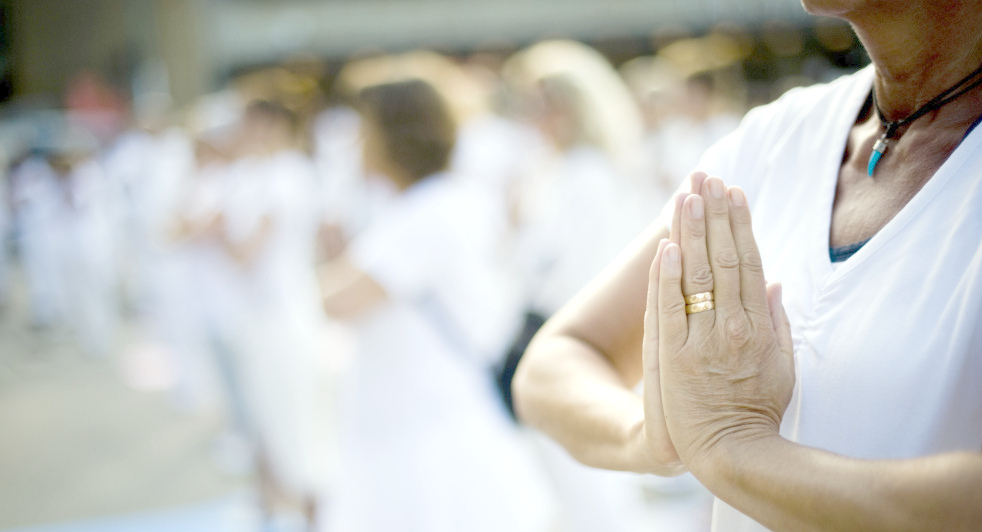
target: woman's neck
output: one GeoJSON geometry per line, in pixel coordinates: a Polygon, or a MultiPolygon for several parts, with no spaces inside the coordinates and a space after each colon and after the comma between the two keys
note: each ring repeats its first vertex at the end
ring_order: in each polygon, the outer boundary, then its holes
{"type": "Polygon", "coordinates": [[[899,120],[911,114],[927,102],[959,81],[982,64],[982,0],[964,1],[953,1],[943,2],[894,2],[888,9],[878,8],[855,13],[847,17],[876,66],[875,87],[878,105],[887,120],[899,120]]]}

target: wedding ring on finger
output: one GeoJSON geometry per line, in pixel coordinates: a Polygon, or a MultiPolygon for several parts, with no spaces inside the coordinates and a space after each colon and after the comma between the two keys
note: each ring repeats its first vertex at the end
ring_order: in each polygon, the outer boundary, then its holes
{"type": "Polygon", "coordinates": [[[714,301],[714,294],[712,291],[697,293],[684,297],[686,305],[690,305],[698,303],[714,301]]]}
{"type": "Polygon", "coordinates": [[[715,308],[714,302],[711,300],[690,304],[685,305],[685,311],[686,315],[689,315],[707,311],[712,310],[715,308]]]}

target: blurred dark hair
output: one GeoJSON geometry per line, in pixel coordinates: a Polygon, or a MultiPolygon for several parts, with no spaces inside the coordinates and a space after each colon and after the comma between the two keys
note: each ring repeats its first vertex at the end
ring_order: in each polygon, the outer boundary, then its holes
{"type": "Polygon", "coordinates": [[[456,124],[445,101],[429,83],[415,79],[370,86],[360,91],[358,99],[361,112],[377,129],[382,144],[390,161],[415,182],[447,168],[456,139],[456,124]]]}
{"type": "Polygon", "coordinates": [[[261,100],[253,100],[247,107],[245,112],[248,117],[282,123],[287,126],[288,130],[292,133],[296,134],[300,128],[300,120],[296,113],[295,113],[281,103],[270,100],[261,100]]]}
{"type": "Polygon", "coordinates": [[[699,72],[689,76],[686,80],[687,87],[691,89],[693,88],[700,89],[707,94],[712,94],[715,89],[715,79],[712,72],[699,72]]]}

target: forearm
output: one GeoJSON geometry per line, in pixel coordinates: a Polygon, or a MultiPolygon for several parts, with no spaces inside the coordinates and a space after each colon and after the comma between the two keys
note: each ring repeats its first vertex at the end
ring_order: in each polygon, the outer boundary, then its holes
{"type": "Polygon", "coordinates": [[[271,219],[266,216],[260,223],[256,230],[246,238],[242,240],[232,240],[227,237],[224,240],[226,250],[231,257],[240,265],[245,266],[253,263],[266,244],[273,229],[273,223],[271,219]]]}
{"type": "Polygon", "coordinates": [[[575,459],[589,466],[618,470],[638,470],[636,458],[639,449],[632,447],[641,440],[640,433],[643,429],[644,413],[642,398],[630,388],[601,354],[581,341],[571,337],[545,331],[532,342],[515,376],[516,408],[523,421],[549,435],[569,451],[575,459]]]}
{"type": "Polygon", "coordinates": [[[385,291],[372,277],[363,272],[346,257],[342,256],[334,261],[321,265],[317,273],[320,284],[323,309],[328,316],[337,319],[353,319],[365,314],[383,303],[387,298],[385,291]]]}
{"type": "Polygon", "coordinates": [[[975,453],[954,453],[907,460],[862,460],[849,458],[793,443],[775,436],[724,448],[692,471],[714,493],[735,508],[775,531],[944,531],[978,530],[982,527],[982,455],[975,453]]]}

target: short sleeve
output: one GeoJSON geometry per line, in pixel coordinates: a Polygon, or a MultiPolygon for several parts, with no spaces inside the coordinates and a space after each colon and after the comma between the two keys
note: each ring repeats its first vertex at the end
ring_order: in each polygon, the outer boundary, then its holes
{"type": "Polygon", "coordinates": [[[448,232],[445,224],[435,211],[403,205],[368,227],[352,244],[350,256],[355,266],[367,274],[394,299],[412,299],[422,296],[432,289],[443,268],[445,250],[452,244],[447,241],[448,232]]]}

